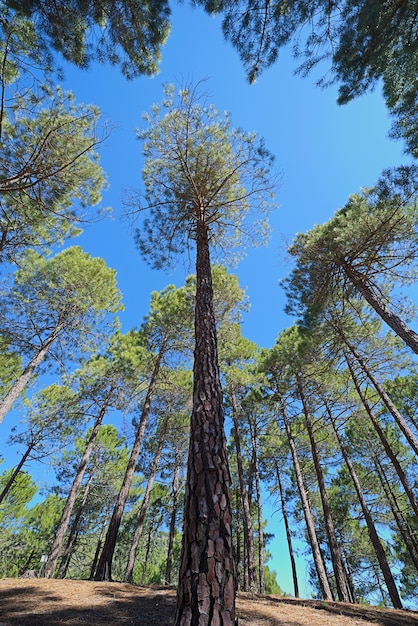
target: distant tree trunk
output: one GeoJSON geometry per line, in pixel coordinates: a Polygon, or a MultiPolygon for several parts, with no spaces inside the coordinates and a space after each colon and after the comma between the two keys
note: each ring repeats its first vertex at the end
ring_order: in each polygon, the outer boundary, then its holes
{"type": "Polygon", "coordinates": [[[418,334],[410,328],[392,311],[387,307],[381,299],[377,297],[373,290],[369,286],[367,278],[348,263],[343,262],[342,266],[348,278],[355,286],[374,310],[388,325],[414,352],[418,354],[418,334]]]}
{"type": "Polygon", "coordinates": [[[231,383],[231,393],[233,432],[236,454],[237,466],[240,490],[242,511],[244,540],[246,548],[246,555],[245,572],[247,576],[244,575],[244,591],[249,591],[254,592],[256,589],[256,574],[253,531],[251,514],[249,500],[244,478],[244,473],[241,449],[241,436],[239,428],[237,400],[234,387],[231,383]]]}
{"type": "Polygon", "coordinates": [[[313,428],[312,420],[302,384],[301,377],[297,374],[296,379],[299,396],[302,403],[310,444],[314,466],[319,488],[325,524],[325,528],[328,540],[335,579],[339,601],[350,602],[350,597],[348,581],[332,518],[330,506],[318,451],[313,428]]]}
{"type": "Polygon", "coordinates": [[[413,564],[418,572],[418,539],[406,519],[404,513],[400,508],[396,497],[393,493],[389,482],[379,459],[375,458],[374,459],[375,468],[385,495],[387,499],[400,534],[413,564]]]}
{"type": "Polygon", "coordinates": [[[101,550],[102,542],[103,537],[105,533],[105,529],[107,528],[110,511],[110,507],[106,512],[105,518],[101,527],[99,537],[98,539],[94,556],[91,566],[89,580],[93,580],[97,565],[97,564],[101,550]]]}
{"type": "Polygon", "coordinates": [[[142,503],[140,509],[130,549],[124,576],[124,581],[126,582],[131,580],[140,539],[142,535],[143,525],[149,506],[150,498],[162,451],[165,441],[165,437],[167,430],[169,418],[167,414],[164,420],[159,436],[159,441],[150,472],[147,483],[142,503]]]}
{"type": "Polygon", "coordinates": [[[372,383],[381,399],[395,420],[415,454],[418,456],[418,440],[401,414],[394,404],[391,399],[377,380],[373,373],[367,365],[364,359],[359,354],[352,344],[345,340],[347,346],[357,361],[364,372],[372,383]]]}
{"type": "Polygon", "coordinates": [[[264,562],[264,533],[262,511],[262,505],[260,479],[258,458],[257,449],[257,439],[258,437],[256,424],[249,418],[249,423],[252,447],[252,454],[254,471],[257,507],[258,542],[258,574],[259,592],[263,594],[265,593],[264,562]]]}
{"type": "Polygon", "coordinates": [[[373,413],[361,389],[360,383],[357,377],[352,364],[347,354],[345,354],[345,359],[356,390],[359,397],[385,450],[388,457],[391,461],[408,498],[415,513],[418,517],[418,501],[413,492],[405,474],[388,441],[378,420],[373,413]]]}
{"type": "Polygon", "coordinates": [[[22,392],[25,388],[38,366],[43,362],[51,346],[62,330],[65,324],[58,324],[46,340],[44,340],[36,353],[25,367],[22,373],[14,382],[4,397],[0,402],[0,424],[6,415],[22,392]]]}
{"type": "Polygon", "coordinates": [[[191,419],[191,429],[185,499],[183,541],[177,598],[176,626],[235,626],[235,572],[233,556],[230,478],[224,430],[224,418],[219,370],[208,237],[208,227],[200,218],[196,224],[196,293],[193,407],[191,419]]]}
{"type": "Polygon", "coordinates": [[[275,460],[274,463],[276,472],[277,484],[278,484],[282,511],[285,528],[291,566],[294,590],[294,597],[299,599],[299,590],[297,574],[296,565],[294,554],[291,534],[289,522],[287,512],[286,504],[282,482],[280,477],[280,473],[277,462],[275,460]]]}
{"type": "Polygon", "coordinates": [[[96,439],[109,404],[113,389],[111,389],[104,400],[103,404],[96,419],[86,447],[76,473],[74,480],[67,498],[61,518],[45,565],[44,578],[50,578],[53,576],[68,526],[70,518],[82,480],[84,476],[88,462],[92,453],[96,439]]]}
{"type": "Polygon", "coordinates": [[[306,490],[303,481],[302,472],[300,466],[295,443],[284,407],[282,407],[282,415],[292,456],[294,468],[306,524],[308,536],[320,587],[324,600],[332,601],[333,597],[329,583],[324,561],[317,536],[306,490]]]}
{"type": "Polygon", "coordinates": [[[178,507],[179,485],[179,463],[176,457],[174,468],[172,486],[172,509],[170,523],[168,543],[166,564],[165,579],[166,584],[171,584],[171,578],[175,532],[178,507]]]}
{"type": "Polygon", "coordinates": [[[394,608],[402,609],[402,604],[386,555],[385,551],[378,535],[359,480],[352,464],[341,436],[337,428],[328,406],[326,408],[337,440],[357,494],[368,530],[369,536],[375,552],[394,608]]]}
{"type": "Polygon", "coordinates": [[[27,448],[21,459],[9,478],[4,487],[0,495],[0,504],[4,500],[12,486],[16,478],[20,472],[27,459],[35,446],[35,442],[31,442],[27,448]]]}
{"type": "Polygon", "coordinates": [[[89,479],[85,486],[82,499],[78,507],[70,528],[70,530],[66,545],[64,549],[56,577],[59,579],[64,579],[67,573],[69,565],[74,549],[78,533],[79,524],[88,496],[94,475],[93,471],[90,475],[89,479]]]}
{"type": "Polygon", "coordinates": [[[94,577],[96,581],[112,580],[111,572],[113,556],[116,545],[117,537],[125,506],[127,501],[142,443],[148,418],[150,413],[151,403],[155,390],[163,356],[165,352],[167,341],[166,337],[164,337],[154,366],[143,407],[134,443],[125,473],[124,477],[112,515],[102,550],[94,577]]]}

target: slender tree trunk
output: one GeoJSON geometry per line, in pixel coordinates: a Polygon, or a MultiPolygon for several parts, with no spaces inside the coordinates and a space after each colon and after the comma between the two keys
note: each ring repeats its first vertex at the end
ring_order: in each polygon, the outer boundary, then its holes
{"type": "Polygon", "coordinates": [[[86,503],[94,475],[94,473],[92,472],[85,486],[82,499],[74,517],[70,530],[67,542],[63,552],[59,568],[56,577],[60,579],[64,579],[67,573],[69,565],[74,549],[79,527],[79,523],[86,503]]]}
{"type": "Polygon", "coordinates": [[[302,472],[300,466],[295,444],[288,419],[285,410],[282,406],[282,415],[291,452],[298,488],[305,519],[309,541],[311,548],[319,583],[324,600],[328,601],[332,601],[333,597],[329,583],[324,561],[317,536],[306,490],[303,481],[302,472]]]}
{"type": "Polygon", "coordinates": [[[35,446],[35,442],[33,440],[27,448],[20,461],[14,470],[3,489],[0,495],[0,504],[4,500],[13,484],[17,476],[20,472],[27,459],[35,446]]]}
{"type": "Polygon", "coordinates": [[[352,464],[341,436],[337,428],[328,406],[326,406],[327,411],[337,440],[357,494],[368,530],[369,536],[375,552],[394,608],[402,609],[402,603],[389,564],[387,560],[385,551],[378,535],[359,480],[352,464]]]}
{"type": "Polygon", "coordinates": [[[328,540],[339,600],[345,602],[350,602],[350,597],[348,581],[332,518],[329,502],[317,447],[314,435],[312,420],[304,392],[300,376],[298,374],[296,378],[299,396],[302,403],[312,454],[313,461],[317,478],[320,493],[325,524],[325,528],[328,540]]]}
{"type": "Polygon", "coordinates": [[[418,457],[418,440],[403,417],[394,404],[391,399],[377,380],[373,373],[367,365],[363,358],[359,354],[352,344],[345,339],[344,341],[349,349],[360,365],[363,371],[372,383],[381,399],[395,420],[414,452],[418,457]]]}
{"type": "Polygon", "coordinates": [[[252,446],[253,454],[252,453],[253,460],[255,481],[257,508],[258,540],[258,565],[259,573],[258,571],[259,592],[264,594],[265,590],[264,563],[264,534],[262,512],[262,506],[260,480],[257,447],[257,428],[255,422],[254,424],[250,418],[249,422],[252,446]]]}
{"type": "Polygon", "coordinates": [[[195,343],[193,404],[185,499],[183,541],[177,598],[176,626],[233,626],[235,622],[235,588],[236,582],[233,556],[230,478],[224,430],[224,418],[219,370],[207,225],[200,219],[196,225],[196,242],[197,246],[196,275],[195,343]]]}
{"type": "Polygon", "coordinates": [[[418,501],[413,492],[405,474],[388,441],[379,422],[373,413],[361,389],[360,384],[354,370],[353,366],[346,353],[345,356],[346,362],[352,379],[358,395],[364,407],[381,442],[388,457],[391,461],[408,498],[415,513],[418,517],[418,501]]]}
{"type": "Polygon", "coordinates": [[[373,290],[369,287],[367,278],[349,264],[343,261],[342,266],[348,278],[355,286],[374,310],[388,325],[414,352],[418,354],[418,334],[410,328],[392,311],[387,307],[381,299],[377,297],[373,290]]]}
{"type": "Polygon", "coordinates": [[[95,552],[93,560],[91,565],[90,572],[89,580],[93,580],[96,569],[97,564],[101,550],[102,542],[103,537],[105,533],[105,530],[107,526],[110,513],[110,507],[106,512],[105,518],[102,525],[97,543],[95,552]]]}
{"type": "Polygon", "coordinates": [[[294,590],[294,597],[299,599],[299,590],[297,574],[296,565],[293,548],[291,533],[287,512],[286,504],[282,482],[280,476],[280,472],[276,461],[274,461],[275,468],[276,472],[277,484],[278,484],[282,511],[286,534],[287,543],[288,547],[291,566],[294,590]]]}
{"type": "Polygon", "coordinates": [[[169,535],[166,564],[165,579],[166,584],[171,584],[171,578],[173,555],[174,542],[178,507],[179,485],[179,463],[177,457],[176,459],[174,469],[172,485],[172,509],[170,521],[169,535]]]}
{"type": "Polygon", "coordinates": [[[405,518],[403,511],[400,510],[397,499],[393,493],[389,482],[380,461],[376,458],[374,458],[374,462],[377,475],[382,486],[384,494],[388,500],[392,513],[400,534],[404,542],[412,562],[418,573],[418,539],[405,518]]]}
{"type": "Polygon", "coordinates": [[[63,324],[58,324],[48,338],[43,342],[39,349],[26,366],[21,374],[14,382],[4,397],[0,402],[0,424],[6,415],[22,392],[25,388],[38,366],[43,362],[51,346],[62,330],[64,326],[63,324]]]}
{"type": "Polygon", "coordinates": [[[141,539],[144,521],[149,507],[150,498],[162,451],[165,441],[169,417],[166,414],[159,436],[159,441],[150,472],[135,529],[129,553],[124,576],[124,581],[126,582],[131,580],[140,539],[141,539]]]}
{"type": "Polygon", "coordinates": [[[241,437],[239,427],[237,401],[234,386],[231,385],[232,418],[233,422],[233,433],[236,451],[236,456],[242,508],[243,526],[244,540],[246,547],[246,570],[248,573],[248,581],[244,576],[244,591],[248,591],[255,592],[256,588],[256,574],[253,531],[251,514],[249,500],[244,478],[244,474],[241,449],[241,437]]]}
{"type": "Polygon", "coordinates": [[[162,360],[165,351],[168,338],[164,337],[154,366],[143,407],[134,443],[125,473],[124,477],[112,515],[107,532],[103,547],[94,577],[96,581],[112,581],[111,572],[113,556],[116,545],[117,537],[123,514],[133,479],[137,462],[141,448],[151,407],[151,403],[155,390],[162,360]]]}
{"type": "Polygon", "coordinates": [[[95,442],[110,401],[111,394],[113,393],[113,389],[111,389],[104,400],[103,404],[96,419],[85,450],[80,463],[77,469],[76,475],[67,498],[61,518],[45,565],[44,578],[50,578],[53,576],[68,526],[71,514],[73,510],[77,495],[86,470],[87,464],[93,451],[95,442]]]}

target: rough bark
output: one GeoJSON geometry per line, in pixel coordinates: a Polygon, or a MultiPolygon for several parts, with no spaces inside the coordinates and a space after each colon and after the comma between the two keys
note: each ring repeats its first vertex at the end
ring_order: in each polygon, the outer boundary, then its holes
{"type": "Polygon", "coordinates": [[[141,539],[144,521],[148,510],[152,488],[154,483],[155,477],[157,473],[162,451],[165,441],[165,436],[167,431],[168,421],[168,414],[163,423],[159,436],[159,443],[154,458],[148,478],[143,499],[139,513],[132,541],[128,556],[127,563],[124,575],[124,581],[126,582],[131,580],[140,539],[141,539]]]}
{"type": "Polygon", "coordinates": [[[22,373],[14,382],[4,397],[0,402],[0,424],[6,415],[25,388],[37,368],[44,360],[51,346],[59,335],[63,328],[63,324],[58,324],[50,335],[42,344],[36,353],[25,367],[22,373]]]}
{"type": "Polygon", "coordinates": [[[286,504],[282,482],[280,476],[280,472],[276,461],[275,466],[277,482],[279,489],[280,498],[281,506],[285,528],[288,548],[291,565],[292,575],[294,590],[294,597],[299,599],[299,590],[298,581],[295,558],[293,548],[291,533],[287,512],[286,504]]]}
{"type": "Polygon", "coordinates": [[[418,501],[413,492],[405,474],[388,441],[378,420],[373,413],[362,390],[352,364],[345,353],[345,358],[355,387],[358,395],[364,407],[381,442],[388,457],[392,463],[408,498],[415,513],[418,517],[418,501]]]}
{"type": "Polygon", "coordinates": [[[236,454],[237,466],[239,482],[243,520],[243,526],[244,540],[246,548],[246,570],[248,577],[244,575],[244,591],[256,592],[256,574],[254,544],[254,539],[251,514],[249,500],[244,478],[244,474],[241,449],[241,437],[239,427],[237,402],[234,388],[231,384],[231,397],[233,428],[233,432],[236,454]]]}
{"type": "Polygon", "coordinates": [[[112,581],[111,571],[113,556],[116,545],[117,537],[125,507],[134,475],[137,461],[139,456],[151,407],[151,403],[155,390],[163,356],[165,352],[167,340],[164,337],[153,370],[142,410],[140,419],[135,439],[124,477],[113,512],[109,525],[94,577],[95,581],[112,581]]]}
{"type": "Polygon", "coordinates": [[[300,466],[295,444],[288,419],[285,411],[283,408],[282,415],[291,453],[303,511],[310,545],[318,578],[318,580],[324,600],[332,601],[333,597],[329,583],[324,561],[320,548],[311,511],[307,493],[304,485],[302,473],[300,466]]]}
{"type": "Polygon", "coordinates": [[[73,510],[78,492],[86,470],[87,465],[93,450],[96,438],[107,410],[113,390],[109,391],[97,416],[86,447],[76,473],[74,480],[67,498],[61,518],[45,566],[44,577],[49,578],[53,576],[69,523],[70,517],[73,510]]]}
{"type": "Polygon", "coordinates": [[[388,325],[414,352],[418,354],[418,334],[404,323],[394,312],[389,309],[381,299],[377,297],[373,290],[371,289],[365,276],[359,272],[348,263],[342,263],[342,266],[348,278],[355,286],[365,299],[376,312],[388,325]]]}
{"type": "Polygon", "coordinates": [[[207,226],[200,219],[196,225],[196,293],[193,404],[185,497],[183,541],[177,598],[176,626],[233,626],[235,622],[235,570],[233,556],[230,478],[224,430],[224,418],[218,360],[216,330],[213,306],[213,296],[207,226]]]}
{"type": "Polygon", "coordinates": [[[302,403],[311,449],[314,466],[319,488],[325,524],[325,528],[328,540],[338,596],[339,600],[345,602],[350,602],[350,597],[349,586],[345,569],[340,549],[336,535],[326,488],[317,446],[314,434],[312,420],[303,388],[300,376],[296,376],[298,392],[302,403]]]}
{"type": "Polygon", "coordinates": [[[341,436],[337,428],[334,420],[327,406],[326,407],[333,429],[351,478],[352,479],[368,530],[369,536],[375,552],[394,608],[402,609],[402,603],[389,564],[387,560],[385,551],[378,535],[359,480],[349,456],[341,436]]]}

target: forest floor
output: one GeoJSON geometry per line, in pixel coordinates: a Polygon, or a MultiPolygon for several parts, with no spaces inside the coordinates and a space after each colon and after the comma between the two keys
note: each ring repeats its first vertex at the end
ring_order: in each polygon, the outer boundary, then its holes
{"type": "MultiPolygon", "coordinates": [[[[105,625],[120,626],[172,626],[175,612],[175,589],[159,586],[139,586],[122,583],[104,583],[70,580],[33,579],[0,579],[0,626],[101,626],[105,625]]],[[[368,623],[377,626],[418,626],[418,612],[376,608],[341,603],[310,600],[300,600],[238,593],[237,612],[240,626],[363,626],[368,623]]]]}

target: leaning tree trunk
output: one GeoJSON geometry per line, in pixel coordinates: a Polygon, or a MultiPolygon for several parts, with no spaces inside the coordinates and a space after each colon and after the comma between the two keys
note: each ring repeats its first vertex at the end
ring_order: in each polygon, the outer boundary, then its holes
{"type": "Polygon", "coordinates": [[[53,576],[54,572],[68,526],[71,514],[73,510],[79,489],[86,470],[87,464],[92,453],[97,436],[108,407],[113,389],[111,389],[104,400],[103,404],[96,419],[86,447],[76,473],[74,480],[67,498],[61,518],[45,566],[44,578],[50,578],[53,576]]]}
{"type": "Polygon", "coordinates": [[[16,467],[13,471],[10,477],[6,483],[0,495],[0,504],[4,500],[11,488],[16,478],[20,472],[27,459],[35,446],[35,442],[33,440],[27,448],[20,461],[16,467]]]}
{"type": "Polygon", "coordinates": [[[177,598],[176,626],[207,626],[212,625],[233,626],[235,622],[235,569],[233,556],[230,476],[224,430],[224,417],[219,370],[207,225],[199,219],[196,225],[196,290],[193,404],[185,498],[183,539],[177,598]]]}
{"type": "Polygon", "coordinates": [[[385,551],[378,535],[359,480],[348,454],[344,443],[335,423],[335,421],[328,406],[325,406],[345,462],[354,485],[368,530],[369,536],[374,549],[394,608],[402,609],[402,603],[389,564],[387,560],[385,551]]]}
{"type": "Polygon", "coordinates": [[[141,539],[144,521],[149,507],[150,498],[162,451],[165,441],[165,436],[167,431],[169,416],[167,414],[164,420],[159,437],[159,441],[150,472],[147,483],[143,499],[138,517],[134,534],[129,552],[127,563],[124,575],[124,581],[126,582],[131,580],[140,539],[141,539]]]}
{"type": "Polygon", "coordinates": [[[360,383],[355,373],[353,365],[347,355],[348,354],[344,354],[347,365],[357,393],[367,413],[388,457],[392,463],[408,498],[415,513],[418,517],[418,501],[409,483],[400,463],[397,458],[390,445],[378,420],[373,413],[368,403],[366,398],[361,389],[360,383]]]}
{"type": "Polygon", "coordinates": [[[292,457],[297,483],[308,534],[309,542],[311,548],[319,583],[324,600],[328,601],[332,601],[333,597],[329,583],[324,561],[321,551],[315,528],[307,493],[304,485],[302,473],[300,466],[295,443],[287,417],[284,408],[282,407],[282,415],[292,457]]]}
{"type": "Polygon", "coordinates": [[[238,410],[236,396],[234,386],[231,384],[231,394],[233,431],[236,453],[237,466],[240,489],[241,501],[243,517],[243,526],[244,540],[246,548],[246,572],[248,572],[248,579],[244,575],[244,591],[256,592],[256,574],[253,530],[249,500],[244,478],[244,473],[241,450],[241,438],[238,419],[238,410]]]}
{"type": "Polygon", "coordinates": [[[174,543],[176,523],[178,507],[179,487],[179,462],[176,454],[172,484],[172,506],[169,531],[167,554],[166,562],[165,579],[166,584],[171,584],[171,576],[173,556],[174,543]]]}
{"type": "Polygon", "coordinates": [[[56,577],[60,579],[64,579],[67,573],[71,558],[75,547],[79,529],[79,524],[88,496],[94,476],[94,472],[92,472],[85,486],[81,502],[78,507],[70,528],[69,534],[66,545],[64,549],[56,577]]]}
{"type": "Polygon", "coordinates": [[[63,328],[63,324],[58,324],[48,338],[43,342],[36,353],[26,366],[22,373],[14,382],[4,397],[0,402],[0,424],[6,415],[22,392],[25,388],[38,366],[43,362],[51,346],[58,336],[63,328]]]}
{"type": "Polygon", "coordinates": [[[391,399],[380,384],[364,360],[360,355],[352,344],[346,339],[344,339],[345,343],[375,388],[379,396],[395,420],[415,454],[418,456],[418,440],[403,417],[394,404],[391,399]]]}
{"type": "Polygon", "coordinates": [[[258,564],[259,570],[258,574],[259,592],[263,594],[265,593],[264,561],[264,535],[262,513],[262,506],[261,493],[260,478],[257,448],[257,429],[255,424],[253,424],[250,418],[249,423],[252,447],[252,454],[254,471],[256,495],[257,509],[258,537],[258,564]]]}
{"type": "Polygon", "coordinates": [[[111,572],[113,556],[116,545],[117,537],[125,507],[134,475],[147,423],[151,408],[151,403],[155,390],[162,360],[164,355],[168,339],[164,337],[154,366],[143,407],[134,443],[122,483],[109,525],[100,557],[97,566],[94,578],[97,581],[112,581],[111,572]]]}
{"type": "Polygon", "coordinates": [[[276,460],[274,462],[276,473],[277,482],[279,489],[280,498],[281,506],[285,528],[291,566],[294,589],[294,597],[299,599],[299,590],[296,566],[295,558],[293,548],[291,533],[287,512],[286,504],[282,482],[280,477],[280,473],[276,460]]]}
{"type": "Polygon", "coordinates": [[[389,309],[381,299],[377,297],[374,291],[370,288],[366,277],[355,269],[353,266],[343,261],[342,267],[347,276],[369,304],[376,312],[388,325],[414,352],[418,354],[418,334],[404,323],[393,311],[389,309]]]}
{"type": "Polygon", "coordinates": [[[329,502],[317,447],[314,434],[312,420],[303,388],[300,376],[298,374],[296,378],[299,396],[302,403],[310,444],[314,466],[319,488],[325,524],[325,528],[328,540],[338,596],[340,601],[349,603],[351,601],[348,581],[340,549],[336,535],[329,502]]]}

